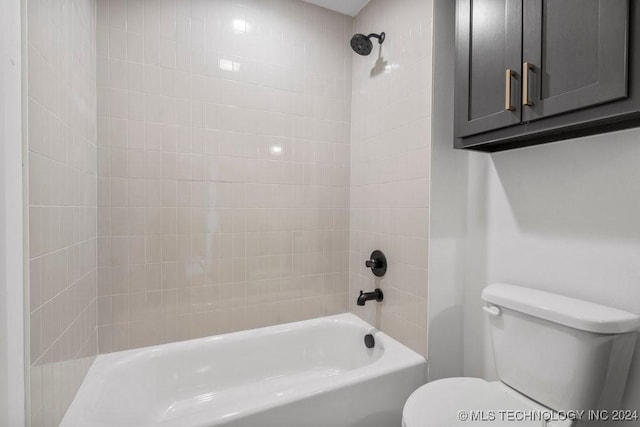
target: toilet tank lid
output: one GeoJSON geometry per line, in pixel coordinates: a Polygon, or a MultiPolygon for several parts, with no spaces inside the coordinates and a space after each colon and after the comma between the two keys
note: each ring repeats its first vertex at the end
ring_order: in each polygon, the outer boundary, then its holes
{"type": "Polygon", "coordinates": [[[498,283],[487,286],[482,293],[482,299],[492,304],[577,329],[594,333],[611,334],[630,332],[640,328],[640,317],[634,314],[617,309],[544,291],[507,284],[498,283]]]}

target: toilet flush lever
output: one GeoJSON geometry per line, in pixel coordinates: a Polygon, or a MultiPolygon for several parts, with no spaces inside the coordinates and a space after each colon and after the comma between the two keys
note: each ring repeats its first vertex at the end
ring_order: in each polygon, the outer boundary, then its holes
{"type": "Polygon", "coordinates": [[[484,306],[481,308],[491,316],[493,317],[497,317],[501,315],[501,311],[498,307],[494,306],[484,306]]]}

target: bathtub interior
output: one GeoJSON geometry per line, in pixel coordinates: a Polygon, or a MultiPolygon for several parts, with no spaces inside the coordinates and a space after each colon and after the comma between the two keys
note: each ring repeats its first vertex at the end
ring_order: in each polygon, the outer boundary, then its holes
{"type": "MultiPolygon", "coordinates": [[[[270,393],[278,393],[282,397],[294,386],[313,382],[340,374],[372,363],[380,358],[384,351],[384,344],[380,342],[374,349],[367,349],[362,341],[368,330],[364,328],[345,328],[334,322],[320,322],[310,325],[295,325],[275,331],[258,332],[254,337],[244,334],[230,334],[203,340],[195,340],[174,345],[159,346],[143,351],[133,351],[130,355],[110,365],[106,359],[104,376],[109,378],[98,393],[96,403],[116,399],[123,410],[116,413],[109,411],[104,415],[107,419],[126,414],[126,419],[131,421],[131,416],[140,421],[147,421],[150,413],[158,414],[159,419],[176,418],[193,411],[194,407],[215,403],[227,407],[238,399],[247,399],[270,393]],[[136,403],[145,400],[152,404],[153,410],[147,406],[143,409],[136,403]]],[[[102,405],[97,404],[95,409],[99,412],[102,405]]]]}
{"type": "Polygon", "coordinates": [[[396,357],[387,353],[387,347],[399,346],[424,361],[421,357],[400,345],[351,314],[345,314],[320,319],[122,352],[98,356],[67,415],[65,426],[73,426],[80,422],[95,426],[156,425],[181,420],[189,425],[198,425],[194,418],[223,419],[256,412],[261,408],[270,407],[305,396],[340,387],[341,383],[357,381],[392,368],[380,365],[383,359],[396,357]],[[375,347],[369,350],[364,344],[364,335],[373,332],[377,339],[375,347]]]}

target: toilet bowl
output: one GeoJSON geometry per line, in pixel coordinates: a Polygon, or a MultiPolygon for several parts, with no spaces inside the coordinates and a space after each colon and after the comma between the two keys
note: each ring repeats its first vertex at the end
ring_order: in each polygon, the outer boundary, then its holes
{"type": "Polygon", "coordinates": [[[640,324],[640,317],[624,311],[552,293],[506,284],[491,284],[483,290],[482,299],[487,303],[482,308],[487,314],[495,363],[499,381],[491,382],[477,378],[448,378],[429,383],[416,390],[408,399],[403,410],[403,427],[497,426],[571,427],[580,419],[588,419],[589,410],[618,410],[622,398],[640,324]]]}
{"type": "Polygon", "coordinates": [[[402,423],[402,427],[412,427],[499,426],[554,427],[572,427],[571,414],[557,413],[527,398],[501,382],[489,382],[479,378],[449,378],[429,383],[421,387],[410,396],[404,407],[402,423]]]}

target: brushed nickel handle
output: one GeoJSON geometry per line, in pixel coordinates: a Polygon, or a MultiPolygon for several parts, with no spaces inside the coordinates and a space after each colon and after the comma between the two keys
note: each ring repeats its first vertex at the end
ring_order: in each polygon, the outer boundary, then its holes
{"type": "Polygon", "coordinates": [[[511,102],[512,92],[512,78],[514,74],[513,70],[507,68],[505,78],[505,85],[506,89],[505,94],[505,110],[510,111],[516,110],[515,109],[511,102]]]}
{"type": "Polygon", "coordinates": [[[532,68],[533,70],[533,65],[527,62],[523,63],[523,95],[522,100],[523,98],[522,104],[525,106],[532,106],[534,102],[530,99],[529,92],[529,73],[532,68]]]}

